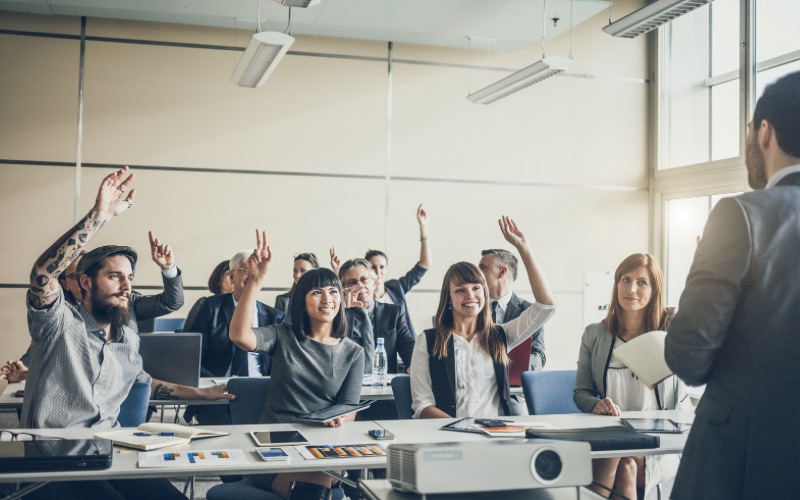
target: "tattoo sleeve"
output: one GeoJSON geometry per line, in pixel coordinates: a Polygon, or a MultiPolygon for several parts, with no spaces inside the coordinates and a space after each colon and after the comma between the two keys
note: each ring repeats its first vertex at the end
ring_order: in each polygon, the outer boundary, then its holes
{"type": "Polygon", "coordinates": [[[28,292],[30,303],[37,309],[45,308],[54,302],[61,291],[57,281],[58,275],[71,264],[81,250],[86,244],[108,220],[98,211],[93,209],[80,221],[63,235],[40,256],[34,264],[30,277],[30,288],[28,292]]]}

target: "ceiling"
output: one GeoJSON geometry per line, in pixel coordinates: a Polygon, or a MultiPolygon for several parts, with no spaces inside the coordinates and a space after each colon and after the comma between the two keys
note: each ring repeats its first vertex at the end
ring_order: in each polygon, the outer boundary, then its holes
{"type": "MultiPolygon", "coordinates": [[[[570,9],[572,5],[575,26],[606,10],[613,2],[605,0],[321,0],[321,4],[305,9],[291,8],[291,24],[289,32],[293,34],[478,49],[513,50],[542,42],[543,19],[547,19],[546,36],[548,40],[568,31],[570,24],[570,9]],[[553,17],[560,19],[554,28],[553,17]],[[546,2],[546,14],[542,10],[546,2]]],[[[285,31],[290,9],[270,0],[0,0],[0,10],[52,15],[82,16],[256,30],[258,1],[261,5],[261,29],[265,31],[285,31]]]]}

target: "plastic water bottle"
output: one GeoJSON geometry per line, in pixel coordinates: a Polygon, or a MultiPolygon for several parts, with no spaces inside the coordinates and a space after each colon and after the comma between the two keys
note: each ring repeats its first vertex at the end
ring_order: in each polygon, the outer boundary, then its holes
{"type": "Polygon", "coordinates": [[[376,338],[376,347],[374,353],[372,374],[373,376],[373,388],[386,388],[386,378],[388,363],[387,353],[384,347],[384,338],[376,338]]]}

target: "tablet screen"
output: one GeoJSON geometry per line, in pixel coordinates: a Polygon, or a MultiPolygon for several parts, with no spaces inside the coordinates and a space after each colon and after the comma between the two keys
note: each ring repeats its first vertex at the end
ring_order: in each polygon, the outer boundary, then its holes
{"type": "Polygon", "coordinates": [[[288,431],[258,431],[250,432],[251,437],[254,439],[255,443],[259,446],[292,445],[307,444],[310,442],[303,434],[296,430],[290,430],[288,431]]]}
{"type": "Polygon", "coordinates": [[[640,432],[659,433],[681,433],[682,431],[681,425],[669,419],[659,418],[624,418],[622,420],[634,429],[640,432]]]}
{"type": "Polygon", "coordinates": [[[346,415],[350,413],[363,410],[369,408],[372,402],[373,401],[368,401],[358,404],[339,404],[317,411],[309,413],[300,417],[303,420],[309,420],[313,421],[324,422],[340,416],[346,415]]]}

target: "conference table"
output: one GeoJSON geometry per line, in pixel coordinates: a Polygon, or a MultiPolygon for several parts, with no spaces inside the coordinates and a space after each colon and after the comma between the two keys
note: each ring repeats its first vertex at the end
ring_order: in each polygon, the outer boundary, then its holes
{"type": "MultiPolygon", "coordinates": [[[[290,457],[286,462],[264,462],[254,452],[256,447],[249,435],[249,431],[286,430],[288,424],[257,424],[230,426],[202,426],[215,430],[230,432],[229,436],[195,440],[186,445],[162,449],[170,452],[200,450],[243,450],[246,463],[225,467],[204,468],[196,465],[169,467],[141,468],[137,466],[138,452],[114,446],[112,468],[102,470],[59,472],[0,473],[0,483],[44,483],[52,481],[94,480],[194,476],[217,476],[221,474],[252,474],[382,468],[386,468],[386,456],[317,459],[313,460],[305,459],[297,448],[290,446],[282,447],[290,457]]],[[[347,422],[344,426],[335,428],[314,424],[297,423],[291,425],[304,433],[312,444],[333,446],[377,443],[385,446],[396,443],[476,442],[498,439],[522,439],[518,438],[496,438],[470,433],[444,431],[439,428],[457,419],[430,419],[426,420],[392,420],[347,422]],[[370,438],[368,430],[381,427],[395,434],[395,441],[376,441],[370,438]]],[[[561,429],[598,427],[618,423],[618,418],[588,414],[553,415],[504,417],[519,423],[544,424],[561,429]]],[[[677,434],[661,434],[660,448],[640,450],[601,451],[591,453],[592,458],[597,458],[681,453],[688,433],[677,434]]],[[[691,423],[694,414],[690,411],[666,411],[624,412],[622,416],[630,418],[669,418],[677,422],[691,423]]],[[[34,429],[26,431],[36,435],[75,439],[90,439],[99,429],[34,429]]]]}

